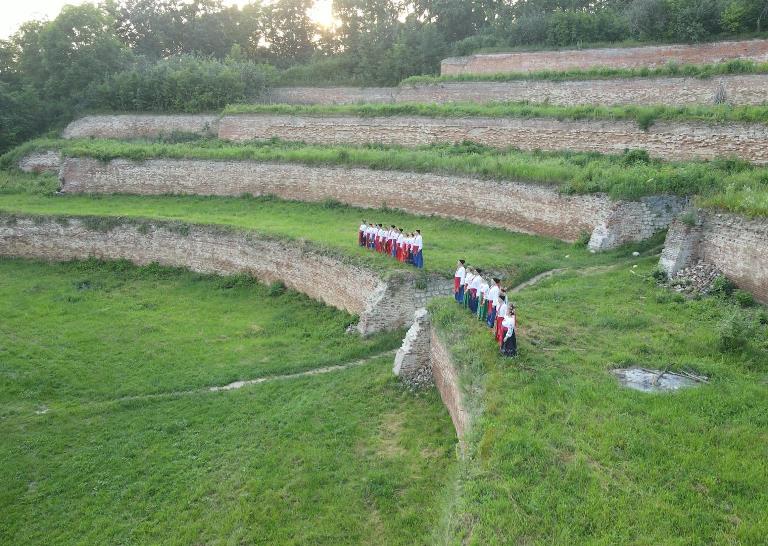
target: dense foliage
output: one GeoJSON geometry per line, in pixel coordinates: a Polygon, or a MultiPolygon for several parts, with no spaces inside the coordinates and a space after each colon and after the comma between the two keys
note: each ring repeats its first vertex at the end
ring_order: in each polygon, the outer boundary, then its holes
{"type": "Polygon", "coordinates": [[[394,84],[410,76],[436,73],[443,57],[490,49],[582,46],[589,43],[640,41],[699,41],[763,31],[768,17],[768,0],[605,0],[596,3],[583,0],[404,0],[334,0],[335,23],[330,29],[316,24],[308,14],[314,0],[253,1],[241,7],[224,5],[223,0],[164,0],[105,0],[97,5],[66,6],[53,21],[28,21],[8,40],[0,41],[0,152],[86,110],[147,110],[186,111],[218,109],[225,103],[254,99],[270,84],[394,84]],[[277,79],[269,65],[279,68],[277,79]]]}

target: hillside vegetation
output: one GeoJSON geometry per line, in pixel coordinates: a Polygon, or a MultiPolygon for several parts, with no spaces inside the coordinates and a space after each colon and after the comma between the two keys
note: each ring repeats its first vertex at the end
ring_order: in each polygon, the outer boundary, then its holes
{"type": "Polygon", "coordinates": [[[248,278],[206,276],[154,266],[139,268],[123,263],[78,262],[59,264],[0,259],[0,438],[0,542],[5,544],[146,543],[359,544],[374,535],[386,544],[426,543],[442,513],[442,496],[456,468],[451,423],[435,391],[415,395],[400,387],[391,374],[392,349],[400,340],[395,334],[364,339],[344,333],[352,317],[294,293],[263,286],[248,278]],[[279,379],[227,392],[210,392],[209,387],[354,361],[371,356],[361,365],[320,375],[279,379]]]}
{"type": "Polygon", "coordinates": [[[636,122],[640,128],[647,130],[657,121],[690,121],[768,123],[768,105],[754,106],[731,106],[727,105],[697,106],[648,106],[626,105],[619,106],[581,105],[566,106],[523,102],[493,102],[484,104],[455,102],[446,104],[401,103],[389,104],[310,105],[233,104],[224,108],[224,114],[255,114],[329,116],[334,115],[372,117],[407,116],[419,116],[437,118],[467,117],[512,118],[534,118],[539,117],[560,119],[617,120],[631,120],[636,122]]]}
{"type": "Polygon", "coordinates": [[[765,433],[768,421],[764,407],[767,391],[768,316],[764,310],[744,310],[723,296],[690,301],[657,286],[651,275],[657,259],[649,257],[607,268],[568,271],[512,296],[518,319],[519,356],[515,360],[502,358],[487,329],[449,298],[433,301],[429,307],[440,337],[450,349],[477,417],[468,441],[469,456],[460,473],[458,497],[444,530],[445,542],[469,544],[537,543],[560,544],[760,544],[768,533],[764,507],[768,500],[765,433]],[[623,389],[609,370],[633,366],[672,371],[689,371],[709,377],[709,382],[688,390],[664,394],[650,394],[623,389]],[[741,338],[735,349],[728,343],[729,327],[736,322],[750,324],[754,333],[741,338]]]}
{"type": "MultiPolygon", "coordinates": [[[[271,197],[255,198],[200,197],[192,196],[139,196],[119,195],[87,196],[82,195],[52,196],[29,194],[0,194],[0,211],[8,213],[66,216],[91,216],[108,218],[157,219],[198,224],[208,224],[257,231],[264,234],[312,242],[319,250],[323,248],[349,256],[351,260],[387,272],[413,268],[382,255],[359,247],[357,243],[357,230],[362,218],[379,223],[396,224],[406,229],[420,229],[424,235],[425,271],[452,277],[457,259],[464,258],[475,266],[495,271],[504,277],[505,283],[516,284],[541,272],[566,265],[606,263],[629,251],[629,247],[607,253],[591,254],[583,244],[577,246],[554,240],[489,228],[455,220],[411,215],[391,210],[368,210],[349,207],[333,202],[315,204],[280,200],[271,197]]],[[[653,248],[660,243],[658,239],[631,247],[641,250],[653,248]]]]}
{"type": "MultiPolygon", "coordinates": [[[[369,168],[373,169],[460,175],[498,180],[522,181],[554,185],[564,194],[605,193],[616,199],[635,199],[650,195],[669,194],[698,196],[700,204],[751,216],[768,216],[768,169],[737,160],[722,160],[707,162],[665,162],[653,159],[641,150],[630,150],[621,155],[568,152],[527,152],[514,149],[499,150],[467,142],[460,145],[436,145],[407,148],[395,146],[315,145],[278,141],[234,143],[213,139],[196,139],[188,142],[39,139],[26,144],[0,158],[0,165],[11,168],[25,155],[34,151],[59,150],[65,156],[90,157],[104,161],[119,158],[142,160],[154,158],[228,160],[245,160],[369,168]]],[[[42,178],[0,170],[0,193],[51,191],[56,185],[52,179],[48,189],[40,188],[42,178]]]]}

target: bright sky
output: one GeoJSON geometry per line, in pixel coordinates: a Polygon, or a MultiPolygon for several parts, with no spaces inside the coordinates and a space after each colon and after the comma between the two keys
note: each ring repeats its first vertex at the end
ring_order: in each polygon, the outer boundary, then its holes
{"type": "MultiPolygon", "coordinates": [[[[0,0],[0,39],[6,38],[15,32],[23,22],[33,19],[53,19],[60,11],[63,6],[69,4],[78,4],[85,3],[81,0],[0,0]]],[[[316,0],[314,7],[310,11],[310,15],[319,25],[329,26],[333,23],[332,10],[332,0],[316,0]]],[[[224,4],[230,5],[234,4],[241,5],[247,4],[249,0],[224,0],[224,4]]],[[[92,0],[91,3],[96,3],[96,0],[92,0]]]]}

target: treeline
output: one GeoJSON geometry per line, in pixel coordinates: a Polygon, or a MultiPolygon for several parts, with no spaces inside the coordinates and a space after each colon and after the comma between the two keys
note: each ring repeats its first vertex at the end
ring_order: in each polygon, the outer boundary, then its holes
{"type": "Polygon", "coordinates": [[[220,0],[104,0],[100,5],[67,6],[52,22],[26,22],[10,40],[0,41],[0,151],[88,110],[159,111],[173,112],[219,110],[227,103],[256,100],[271,85],[305,84],[392,85],[412,75],[437,73],[441,58],[478,51],[528,47],[567,47],[626,40],[688,42],[764,31],[768,17],[768,0],[333,0],[335,23],[331,29],[315,25],[309,14],[314,0],[276,0],[268,3],[257,0],[240,7],[225,7],[220,0]]]}

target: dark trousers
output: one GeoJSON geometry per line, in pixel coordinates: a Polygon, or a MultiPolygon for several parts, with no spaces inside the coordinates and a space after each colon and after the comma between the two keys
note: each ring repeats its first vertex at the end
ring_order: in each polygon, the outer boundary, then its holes
{"type": "Polygon", "coordinates": [[[502,342],[501,352],[504,356],[511,357],[516,356],[517,351],[516,336],[514,330],[509,337],[502,342]]]}
{"type": "Polygon", "coordinates": [[[463,304],[464,298],[464,285],[460,285],[459,289],[456,293],[456,299],[457,303],[463,304]]]}

